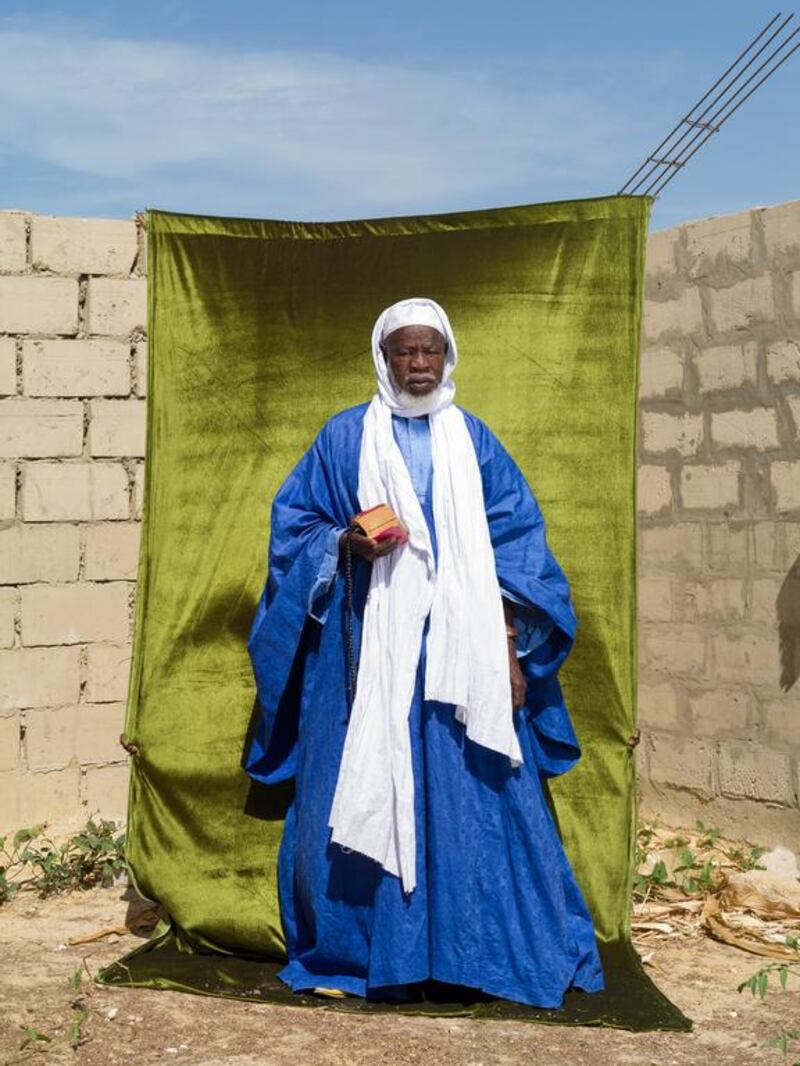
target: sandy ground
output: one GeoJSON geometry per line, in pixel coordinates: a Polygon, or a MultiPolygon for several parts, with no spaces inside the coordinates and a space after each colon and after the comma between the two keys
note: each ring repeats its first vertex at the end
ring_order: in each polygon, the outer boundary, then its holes
{"type": "Polygon", "coordinates": [[[73,1051],[69,1034],[76,996],[68,979],[84,958],[91,974],[141,941],[132,935],[87,945],[64,947],[68,938],[123,924],[127,908],[122,888],[90,890],[44,901],[24,892],[0,909],[0,1063],[81,1063],[91,1066],[131,1062],[137,1066],[180,1061],[205,1066],[254,1066],[258,1064],[418,1064],[426,1066],[506,1066],[563,1063],[602,1066],[682,1066],[686,1064],[729,1066],[758,1063],[792,1064],[800,1055],[786,1057],[768,1041],[782,1029],[800,1025],[800,990],[781,991],[776,982],[764,1001],[735,987],[762,965],[760,958],[710,940],[664,942],[654,948],[648,969],[658,985],[696,1023],[691,1033],[634,1033],[611,1029],[465,1019],[347,1015],[330,1011],[243,1003],[163,991],[100,988],[85,978],[79,993],[87,1010],[81,1044],[73,1051]],[[19,1050],[27,1026],[52,1038],[19,1050]]]}

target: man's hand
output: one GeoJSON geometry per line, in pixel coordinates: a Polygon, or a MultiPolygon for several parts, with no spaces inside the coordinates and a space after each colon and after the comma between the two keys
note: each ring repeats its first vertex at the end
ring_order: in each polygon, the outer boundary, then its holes
{"type": "Polygon", "coordinates": [[[512,697],[512,707],[514,711],[521,709],[525,703],[527,681],[520,666],[516,653],[516,632],[514,624],[514,607],[511,602],[504,598],[502,602],[506,627],[508,636],[509,666],[512,697]]]}
{"type": "MultiPolygon", "coordinates": [[[[398,538],[387,538],[379,542],[361,533],[355,532],[350,534],[351,540],[351,548],[353,555],[358,555],[371,562],[392,552],[403,542],[398,538]]],[[[339,542],[340,558],[344,558],[347,533],[342,533],[339,542]]]]}
{"type": "Polygon", "coordinates": [[[525,705],[525,701],[527,686],[527,681],[520,666],[516,653],[516,647],[513,640],[508,640],[509,656],[510,679],[512,694],[512,707],[515,711],[520,709],[525,705]]]}

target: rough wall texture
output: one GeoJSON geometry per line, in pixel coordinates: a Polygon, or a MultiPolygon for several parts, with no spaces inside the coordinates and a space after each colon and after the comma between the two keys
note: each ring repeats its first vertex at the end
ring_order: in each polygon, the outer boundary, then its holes
{"type": "Polygon", "coordinates": [[[57,826],[76,825],[94,811],[113,818],[124,817],[127,780],[126,756],[118,741],[124,720],[139,536],[145,439],[146,281],[140,269],[139,235],[134,221],[87,220],[33,216],[12,212],[0,216],[0,831],[47,820],[57,826]]]}
{"type": "Polygon", "coordinates": [[[699,819],[768,843],[799,843],[798,760],[800,753],[800,290],[800,201],[692,224],[652,235],[649,241],[640,398],[639,476],[640,746],[637,750],[644,812],[699,819]]]}
{"type": "MultiPolygon", "coordinates": [[[[637,753],[643,812],[717,825],[768,843],[798,841],[798,748],[800,744],[800,225],[800,202],[706,221],[655,234],[649,239],[640,418],[640,743],[637,753]]],[[[0,212],[0,831],[46,819],[59,826],[80,823],[91,811],[122,818],[128,767],[117,740],[123,724],[141,510],[146,400],[146,286],[141,236],[133,221],[61,219],[0,212]]]]}

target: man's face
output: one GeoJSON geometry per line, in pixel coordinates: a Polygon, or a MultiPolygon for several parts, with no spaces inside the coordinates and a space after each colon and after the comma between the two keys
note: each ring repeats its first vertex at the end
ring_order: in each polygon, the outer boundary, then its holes
{"type": "Polygon", "coordinates": [[[381,347],[392,375],[399,389],[414,396],[424,396],[435,390],[441,382],[445,365],[447,344],[444,337],[434,327],[419,325],[401,327],[389,334],[382,343],[381,347]]]}

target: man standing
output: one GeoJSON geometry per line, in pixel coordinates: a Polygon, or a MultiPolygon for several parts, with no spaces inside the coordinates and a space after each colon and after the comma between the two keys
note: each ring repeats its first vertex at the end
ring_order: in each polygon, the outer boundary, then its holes
{"type": "Polygon", "coordinates": [[[564,773],[581,755],[556,675],[572,645],[576,624],[566,578],[547,545],[542,514],[520,470],[484,422],[453,404],[457,347],[446,313],[434,300],[402,300],[381,313],[372,332],[377,395],[332,417],[278,491],[273,503],[268,577],[248,640],[262,714],[245,762],[248,774],[267,784],[295,777],[295,796],[287,814],[278,865],[278,887],[289,962],[278,975],[294,990],[323,989],[366,996],[404,996],[412,985],[431,979],[538,1006],[560,1008],[567,987],[599,992],[605,985],[590,916],[545,800],[541,778],[564,773]],[[346,529],[355,513],[387,503],[409,534],[378,541],[346,529]],[[353,703],[348,698],[348,627],[359,656],[353,703]],[[353,557],[350,616],[342,565],[348,536],[353,557]]]}

